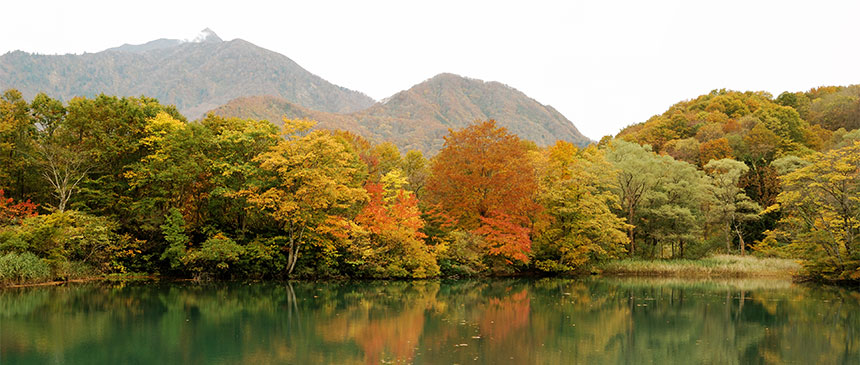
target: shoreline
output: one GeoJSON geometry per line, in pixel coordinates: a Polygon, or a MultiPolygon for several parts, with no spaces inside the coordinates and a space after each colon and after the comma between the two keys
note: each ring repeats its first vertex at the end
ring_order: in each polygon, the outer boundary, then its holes
{"type": "MultiPolygon", "coordinates": [[[[160,280],[164,278],[163,276],[152,274],[147,274],[123,276],[109,275],[108,275],[79,278],[64,280],[55,280],[43,282],[2,285],[0,285],[0,290],[5,289],[17,288],[58,286],[67,284],[76,283],[115,281],[140,280],[160,280]]],[[[188,279],[177,278],[169,280],[178,281],[183,281],[188,279]]]]}
{"type": "MultiPolygon", "coordinates": [[[[696,260],[684,259],[675,259],[669,260],[627,259],[611,261],[597,266],[591,274],[584,273],[579,275],[537,275],[533,272],[525,272],[515,275],[502,276],[508,278],[560,277],[577,278],[597,277],[610,278],[672,278],[698,280],[721,279],[768,279],[789,280],[793,282],[806,281],[799,274],[801,266],[795,261],[787,259],[761,258],[750,256],[728,255],[716,255],[696,260]]],[[[74,283],[138,280],[187,282],[196,281],[195,279],[176,277],[167,277],[155,274],[144,274],[124,275],[108,274],[100,276],[95,276],[65,280],[55,280],[46,282],[0,285],[0,289],[51,286],[58,286],[74,283]]],[[[412,281],[416,279],[370,278],[311,278],[293,279],[305,281],[332,280],[381,280],[412,281]]],[[[465,279],[462,277],[443,277],[418,280],[438,280],[465,279]]],[[[199,282],[213,282],[226,281],[216,279],[199,282]]],[[[481,276],[480,279],[493,278],[493,276],[481,276]]],[[[263,281],[282,281],[272,279],[263,281]]],[[[258,280],[243,280],[253,282],[258,280]]]]}

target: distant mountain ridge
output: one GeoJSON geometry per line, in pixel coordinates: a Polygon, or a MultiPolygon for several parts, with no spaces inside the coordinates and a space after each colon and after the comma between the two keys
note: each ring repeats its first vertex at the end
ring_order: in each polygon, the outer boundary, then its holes
{"type": "Polygon", "coordinates": [[[280,124],[282,117],[316,119],[321,128],[349,130],[376,141],[392,141],[404,150],[414,149],[433,154],[442,147],[448,130],[462,128],[477,120],[493,119],[513,133],[542,145],[549,145],[560,139],[584,146],[592,141],[580,133],[572,123],[552,107],[543,105],[519,91],[500,82],[487,82],[451,74],[440,74],[379,102],[361,93],[335,85],[309,72],[287,57],[240,39],[224,41],[208,27],[192,40],[162,38],[142,44],[125,44],[96,53],[57,55],[40,55],[17,51],[0,56],[0,90],[16,88],[29,100],[40,92],[67,101],[76,96],[91,97],[101,93],[122,96],[151,96],[163,103],[176,105],[180,112],[190,119],[198,119],[211,110],[220,115],[264,119],[280,124]]]}
{"type": "Polygon", "coordinates": [[[279,124],[282,117],[316,119],[320,128],[345,129],[379,141],[391,141],[403,150],[416,149],[428,153],[434,153],[442,148],[448,129],[462,128],[477,120],[494,119],[511,132],[540,145],[548,145],[562,139],[583,146],[593,141],[582,135],[570,121],[552,107],[543,105],[514,88],[498,82],[487,82],[447,73],[443,73],[396,94],[364,110],[351,113],[330,113],[317,111],[297,105],[281,98],[269,96],[256,96],[239,98],[211,111],[218,115],[251,118],[266,119],[279,124]]]}
{"type": "Polygon", "coordinates": [[[277,96],[316,110],[347,113],[367,108],[376,101],[364,94],[335,85],[307,71],[286,56],[262,48],[240,39],[225,42],[212,31],[206,28],[194,41],[160,39],[140,45],[125,45],[96,53],[77,55],[39,55],[16,51],[0,56],[0,89],[16,88],[29,98],[40,92],[65,100],[78,96],[93,96],[101,93],[125,96],[147,95],[158,98],[163,103],[176,105],[183,114],[193,119],[200,117],[205,112],[238,97],[264,94],[277,96]]]}

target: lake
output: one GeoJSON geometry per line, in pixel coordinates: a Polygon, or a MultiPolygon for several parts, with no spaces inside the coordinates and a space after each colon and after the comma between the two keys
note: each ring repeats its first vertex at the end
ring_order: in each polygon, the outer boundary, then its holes
{"type": "Polygon", "coordinates": [[[836,288],[800,285],[780,280],[707,280],[590,278],[582,279],[520,279],[464,281],[277,283],[108,282],[0,290],[0,364],[171,364],[270,363],[303,364],[527,364],[674,363],[753,364],[757,363],[860,364],[860,292],[836,288]]]}

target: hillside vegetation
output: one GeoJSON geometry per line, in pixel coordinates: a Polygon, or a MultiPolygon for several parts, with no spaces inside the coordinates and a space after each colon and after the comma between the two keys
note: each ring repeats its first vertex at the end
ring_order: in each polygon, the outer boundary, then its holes
{"type": "MultiPolygon", "coordinates": [[[[639,148],[621,144],[624,152],[617,156],[628,176],[622,183],[622,205],[627,209],[627,221],[636,227],[628,232],[633,243],[651,249],[662,240],[678,240],[681,251],[685,240],[701,234],[713,249],[719,243],[715,238],[722,236],[727,252],[737,248],[743,253],[750,247],[761,254],[807,259],[806,273],[829,280],[860,280],[860,132],[860,85],[818,87],[805,92],[785,92],[775,98],[767,92],[744,92],[720,90],[675,104],[662,114],[623,130],[616,138],[636,143],[639,148]],[[702,190],[710,190],[718,200],[691,203],[702,190]],[[717,185],[692,188],[705,175],[709,175],[717,185]],[[676,169],[654,168],[664,164],[676,164],[676,169]],[[684,164],[689,172],[682,174],[684,164]]],[[[602,144],[619,146],[619,141],[604,140],[602,144]]]]}

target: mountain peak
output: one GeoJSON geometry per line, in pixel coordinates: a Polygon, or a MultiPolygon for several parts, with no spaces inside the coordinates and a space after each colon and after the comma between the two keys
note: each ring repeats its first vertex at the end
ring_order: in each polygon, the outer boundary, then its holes
{"type": "Polygon", "coordinates": [[[192,39],[172,39],[162,38],[145,43],[136,45],[126,43],[121,46],[107,49],[106,51],[115,51],[135,53],[142,53],[154,50],[169,48],[189,43],[219,43],[223,41],[216,33],[209,28],[206,28],[201,31],[192,39]]]}
{"type": "Polygon", "coordinates": [[[430,83],[441,83],[450,82],[469,81],[476,80],[471,78],[451,73],[444,72],[446,73],[440,73],[426,80],[425,82],[430,83]]]}
{"type": "Polygon", "coordinates": [[[223,40],[213,31],[208,27],[199,32],[199,34],[190,42],[197,43],[214,43],[223,42],[223,40]]]}
{"type": "Polygon", "coordinates": [[[445,72],[436,75],[430,78],[431,80],[446,79],[465,79],[465,77],[456,74],[445,72]]]}

